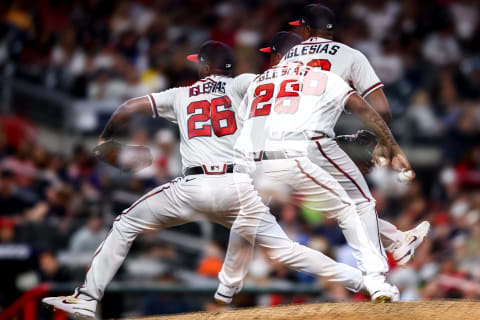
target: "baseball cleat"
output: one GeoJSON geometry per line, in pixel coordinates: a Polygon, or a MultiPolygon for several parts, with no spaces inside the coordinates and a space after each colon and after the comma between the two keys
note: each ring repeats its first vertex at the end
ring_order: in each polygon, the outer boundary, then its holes
{"type": "Polygon", "coordinates": [[[214,298],[216,302],[217,303],[221,305],[226,305],[231,303],[234,295],[240,291],[242,287],[232,287],[224,285],[220,283],[215,293],[214,298]]]}
{"type": "Polygon", "coordinates": [[[396,302],[400,300],[400,296],[399,291],[397,287],[391,284],[387,283],[385,283],[380,290],[377,291],[372,294],[371,299],[374,303],[387,303],[396,302]]]}
{"type": "Polygon", "coordinates": [[[394,285],[391,285],[392,292],[393,294],[392,298],[392,302],[396,302],[400,301],[400,293],[398,287],[394,285]]]}
{"type": "Polygon", "coordinates": [[[416,249],[423,241],[427,235],[429,231],[430,227],[430,222],[424,221],[411,230],[404,232],[405,238],[404,242],[401,243],[392,250],[394,260],[395,260],[398,265],[403,265],[409,262],[414,255],[416,249]]]}
{"type": "Polygon", "coordinates": [[[379,296],[372,301],[377,304],[378,303],[390,303],[392,302],[392,298],[384,295],[380,295],[382,296],[379,296]]]}
{"type": "Polygon", "coordinates": [[[374,293],[372,296],[372,301],[375,303],[387,303],[396,302],[400,300],[400,293],[397,287],[394,285],[387,283],[385,283],[384,287],[383,285],[383,290],[379,290],[378,294],[374,293]]]}
{"type": "Polygon", "coordinates": [[[93,299],[89,300],[79,299],[72,296],[60,296],[58,297],[49,297],[42,299],[42,303],[56,310],[61,310],[66,312],[70,315],[75,319],[84,320],[94,320],[96,311],[97,301],[93,299]]]}
{"type": "Polygon", "coordinates": [[[227,297],[221,296],[217,293],[215,293],[214,298],[215,302],[220,305],[226,305],[231,303],[233,297],[227,297]]]}
{"type": "Polygon", "coordinates": [[[388,303],[400,300],[399,299],[399,292],[397,287],[391,284],[387,283],[384,275],[379,273],[375,273],[373,274],[367,274],[364,278],[364,288],[369,292],[371,297],[371,301],[375,303],[388,303]]]}

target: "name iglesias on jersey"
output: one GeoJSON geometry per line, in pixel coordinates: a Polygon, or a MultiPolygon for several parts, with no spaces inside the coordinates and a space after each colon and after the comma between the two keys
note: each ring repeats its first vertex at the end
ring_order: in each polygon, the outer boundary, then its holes
{"type": "Polygon", "coordinates": [[[287,53],[284,57],[284,59],[306,55],[321,53],[327,53],[325,54],[335,55],[340,48],[341,47],[337,45],[329,46],[332,44],[327,43],[323,44],[302,44],[297,46],[293,48],[289,51],[287,53]]]}
{"type": "Polygon", "coordinates": [[[190,97],[195,96],[202,94],[214,93],[221,94],[225,94],[225,87],[226,83],[222,81],[212,82],[214,81],[208,81],[198,85],[190,87],[189,94],[190,97]]]}

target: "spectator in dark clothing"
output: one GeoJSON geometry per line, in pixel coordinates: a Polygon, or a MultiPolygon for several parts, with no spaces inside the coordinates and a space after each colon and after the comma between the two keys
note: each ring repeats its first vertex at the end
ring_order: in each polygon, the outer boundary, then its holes
{"type": "Polygon", "coordinates": [[[39,256],[38,262],[39,264],[39,277],[42,282],[67,282],[72,280],[72,277],[69,271],[65,267],[61,267],[55,253],[51,251],[43,251],[39,256]]]}
{"type": "Polygon", "coordinates": [[[16,217],[17,219],[21,219],[23,214],[26,209],[31,207],[32,203],[26,198],[28,198],[26,193],[22,193],[20,189],[16,186],[15,182],[14,175],[10,170],[4,169],[0,174],[0,215],[16,217]]]}

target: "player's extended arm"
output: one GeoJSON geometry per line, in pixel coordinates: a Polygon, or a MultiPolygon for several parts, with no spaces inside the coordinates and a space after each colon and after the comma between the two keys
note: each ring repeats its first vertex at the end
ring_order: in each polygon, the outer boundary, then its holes
{"type": "Polygon", "coordinates": [[[352,94],[348,99],[345,106],[349,111],[353,113],[371,130],[377,135],[382,150],[381,150],[386,160],[386,165],[390,165],[395,169],[400,171],[412,169],[405,155],[393,136],[391,131],[386,123],[370,104],[357,94],[352,94]]]}
{"type": "Polygon", "coordinates": [[[142,114],[151,115],[152,111],[148,97],[141,97],[128,100],[119,107],[112,115],[106,125],[99,138],[98,144],[93,150],[94,156],[99,160],[107,163],[122,170],[135,172],[151,165],[152,161],[152,157],[149,149],[144,146],[136,146],[124,145],[113,140],[114,135],[122,128],[127,125],[134,115],[142,114]],[[126,157],[121,159],[120,154],[125,151],[126,157]]]}
{"type": "Polygon", "coordinates": [[[374,108],[388,125],[390,125],[392,118],[391,110],[387,99],[385,95],[382,87],[380,87],[372,92],[366,97],[365,98],[368,103],[374,108]]]}
{"type": "Polygon", "coordinates": [[[120,129],[127,125],[134,115],[142,114],[152,116],[152,110],[149,101],[147,97],[139,97],[128,100],[119,107],[112,115],[106,125],[99,138],[99,144],[111,139],[120,129]]]}

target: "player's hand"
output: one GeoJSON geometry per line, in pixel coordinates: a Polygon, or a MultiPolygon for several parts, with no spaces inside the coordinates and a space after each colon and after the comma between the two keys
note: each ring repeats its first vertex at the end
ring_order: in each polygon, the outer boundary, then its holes
{"type": "Polygon", "coordinates": [[[399,181],[405,184],[410,184],[415,178],[416,174],[411,168],[410,164],[406,156],[397,144],[393,149],[393,154],[391,162],[393,169],[399,172],[397,177],[399,181]]]}
{"type": "Polygon", "coordinates": [[[376,147],[374,151],[374,159],[375,163],[383,167],[391,166],[391,168],[397,171],[401,172],[405,172],[410,171],[409,176],[411,182],[415,177],[415,172],[411,168],[411,166],[406,156],[400,146],[395,145],[390,148],[379,144],[376,147]]]}
{"type": "Polygon", "coordinates": [[[381,167],[386,167],[390,165],[391,161],[390,152],[389,148],[379,143],[375,146],[375,147],[372,154],[373,154],[373,162],[377,165],[381,167]]]}
{"type": "Polygon", "coordinates": [[[400,146],[396,145],[392,147],[392,151],[391,164],[392,168],[397,171],[406,171],[411,170],[411,166],[406,156],[400,146]]]}
{"type": "Polygon", "coordinates": [[[377,144],[373,152],[373,159],[376,164],[383,167],[390,166],[395,170],[400,171],[409,170],[411,166],[410,165],[407,158],[400,147],[396,145],[389,147],[381,144],[377,144]]]}

